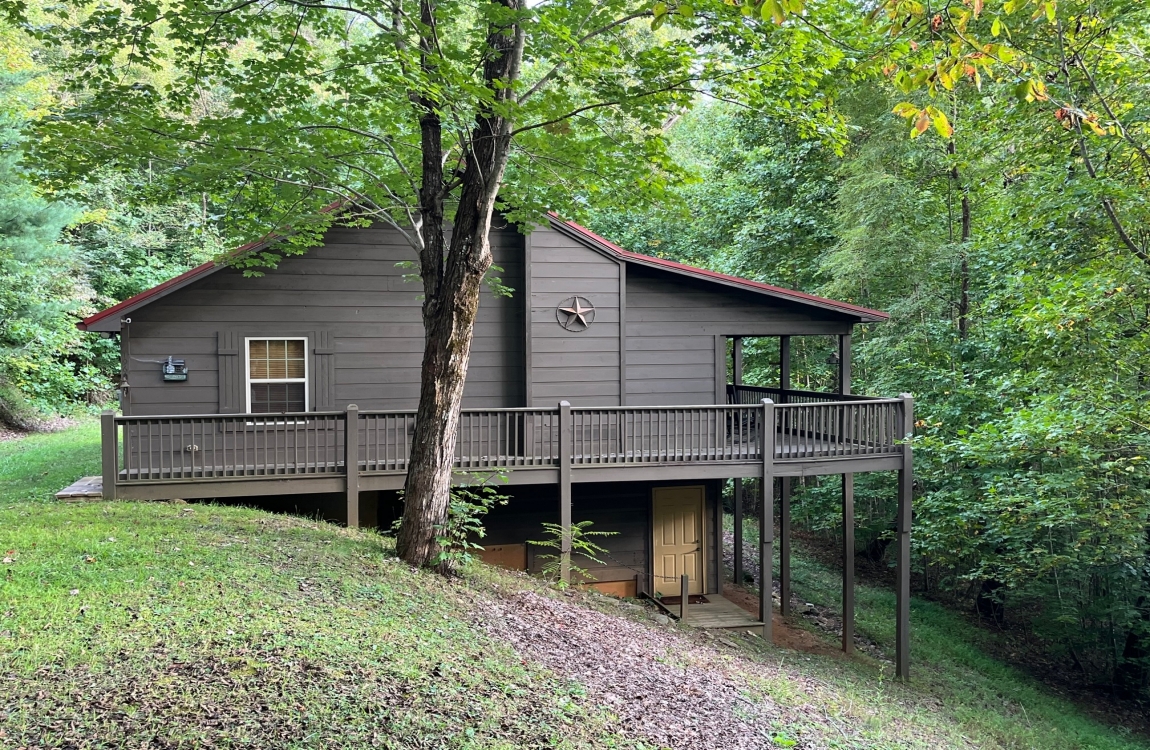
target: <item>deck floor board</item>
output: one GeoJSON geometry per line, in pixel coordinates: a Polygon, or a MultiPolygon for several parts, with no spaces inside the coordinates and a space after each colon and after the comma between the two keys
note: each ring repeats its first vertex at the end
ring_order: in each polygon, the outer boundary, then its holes
{"type": "Polygon", "coordinates": [[[89,476],[83,477],[55,494],[55,498],[63,500],[77,500],[102,498],[102,476],[89,476]]]}
{"type": "MultiPolygon", "coordinates": [[[[730,629],[760,627],[762,622],[734,603],[719,594],[705,594],[708,602],[704,604],[689,604],[686,624],[691,627],[703,629],[730,629]]],[[[676,611],[677,607],[673,605],[669,607],[672,612],[676,611]]]]}

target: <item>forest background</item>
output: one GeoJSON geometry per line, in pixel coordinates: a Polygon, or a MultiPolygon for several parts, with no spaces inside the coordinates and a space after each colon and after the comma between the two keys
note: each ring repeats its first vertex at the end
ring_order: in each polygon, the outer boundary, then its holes
{"type": "MultiPolygon", "coordinates": [[[[758,46],[735,49],[762,73],[755,86],[698,94],[656,134],[666,147],[663,169],[632,201],[604,199],[591,170],[572,217],[630,249],[891,311],[891,322],[862,330],[856,338],[855,391],[884,395],[911,392],[916,398],[915,584],[919,591],[973,608],[989,625],[1024,630],[1065,674],[1123,700],[1147,700],[1150,675],[1150,411],[1145,402],[1150,354],[1150,51],[1150,12],[1138,0],[971,0],[930,6],[913,0],[802,3],[762,2],[763,31],[785,55],[767,65],[758,46]]],[[[83,411],[112,401],[119,373],[116,341],[77,331],[75,320],[165,280],[267,230],[244,222],[259,206],[233,212],[213,194],[174,187],[167,170],[134,153],[113,167],[68,172],[60,126],[85,95],[56,77],[52,44],[27,21],[26,7],[0,29],[0,419],[14,427],[30,428],[47,415],[83,411]]],[[[893,479],[858,477],[859,548],[882,568],[894,513],[893,479]]],[[[836,536],[838,491],[832,481],[804,486],[795,501],[796,522],[812,535],[836,536]]],[[[658,3],[636,16],[627,31],[653,45],[693,27],[664,21],[706,14],[706,8],[658,3]]],[[[797,340],[794,382],[816,390],[833,387],[832,341],[797,340]]],[[[779,378],[773,340],[747,340],[745,382],[772,385],[779,378]]],[[[733,44],[710,34],[699,45],[733,44]]]]}

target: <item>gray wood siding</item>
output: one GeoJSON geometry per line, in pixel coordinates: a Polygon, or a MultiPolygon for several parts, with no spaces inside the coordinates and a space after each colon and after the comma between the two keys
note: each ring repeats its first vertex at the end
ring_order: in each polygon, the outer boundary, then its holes
{"type": "Polygon", "coordinates": [[[530,401],[533,406],[553,406],[562,399],[578,406],[611,406],[620,404],[620,320],[620,266],[618,262],[548,227],[542,227],[532,232],[528,239],[530,306],[530,401]],[[576,295],[588,299],[595,307],[595,322],[583,332],[572,332],[560,327],[555,310],[565,300],[576,295]]]}
{"type": "MultiPolygon", "coordinates": [[[[706,592],[719,591],[720,552],[714,527],[717,503],[721,502],[721,484],[713,481],[668,483],[630,482],[579,484],[573,485],[572,514],[574,522],[593,521],[589,530],[615,532],[612,536],[593,538],[595,542],[609,551],[601,557],[603,565],[577,555],[573,559],[575,564],[587,570],[595,582],[632,581],[637,572],[649,577],[651,569],[651,500],[653,487],[701,484],[705,486],[704,525],[706,552],[706,592]]],[[[552,486],[519,486],[502,489],[511,499],[506,506],[496,506],[484,520],[486,536],[477,543],[488,545],[522,544],[531,540],[545,539],[542,523],[559,523],[558,487],[552,486]]],[[[555,552],[551,549],[527,545],[527,563],[529,572],[539,573],[547,562],[544,556],[555,552]]]]}
{"type": "Polygon", "coordinates": [[[841,315],[772,300],[762,295],[688,279],[678,275],[632,264],[628,266],[626,280],[626,405],[633,406],[712,404],[716,402],[717,380],[725,370],[725,362],[716,362],[716,336],[757,335],[777,335],[785,333],[848,333],[850,326],[841,315]]]}
{"type": "MultiPolygon", "coordinates": [[[[407,409],[416,407],[423,342],[420,308],[421,284],[403,279],[410,271],[395,264],[415,259],[414,252],[397,233],[383,229],[332,228],[322,246],[283,261],[261,277],[246,278],[237,270],[223,269],[132,313],[127,359],[130,400],[127,413],[134,415],[216,413],[231,395],[244,410],[244,336],[308,336],[311,409],[341,409],[354,402],[362,409],[407,409]],[[187,359],[189,379],[182,383],[163,383],[156,361],[170,356],[187,359]],[[221,333],[238,352],[233,355],[223,349],[221,333]]],[[[464,399],[465,408],[522,406],[524,402],[524,291],[523,236],[513,229],[492,233],[493,252],[503,283],[515,290],[513,298],[495,296],[484,285],[464,399]]]]}

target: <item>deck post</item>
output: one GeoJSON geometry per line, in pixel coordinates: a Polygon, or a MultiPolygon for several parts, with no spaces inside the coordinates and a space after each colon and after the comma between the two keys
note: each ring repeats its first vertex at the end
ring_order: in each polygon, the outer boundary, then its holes
{"type": "Polygon", "coordinates": [[[743,337],[734,337],[732,351],[732,384],[741,386],[743,373],[743,337]]]}
{"type": "Polygon", "coordinates": [[[680,580],[681,601],[680,612],[680,623],[687,624],[689,597],[689,576],[683,573],[680,580]]]}
{"type": "Polygon", "coordinates": [[[116,498],[116,485],[118,477],[117,458],[118,454],[117,427],[115,423],[115,413],[111,410],[103,410],[101,416],[102,491],[102,497],[106,500],[112,500],[116,498]]]}
{"type": "Polygon", "coordinates": [[[763,637],[769,644],[773,640],[772,627],[774,519],[774,496],[773,463],[775,448],[775,404],[769,399],[762,399],[762,458],[763,462],[760,505],[760,617],[762,621],[763,637]]]}
{"type": "MultiPolygon", "coordinates": [[[[912,522],[913,478],[912,446],[908,442],[902,446],[903,453],[902,464],[898,477],[896,605],[896,672],[899,679],[909,680],[910,622],[910,535],[912,522]]],[[[910,394],[903,393],[901,397],[903,401],[903,436],[909,440],[913,436],[914,428],[913,399],[910,394]]]]}
{"type": "MultiPolygon", "coordinates": [[[[854,478],[853,474],[842,474],[841,479],[842,521],[843,525],[842,550],[842,619],[843,623],[842,642],[842,651],[848,655],[854,651],[855,584],[855,533],[854,478]]],[[[838,355],[839,359],[838,388],[839,394],[846,395],[851,393],[852,368],[851,353],[851,333],[838,336],[838,355]]],[[[837,427],[842,440],[846,440],[847,418],[844,413],[837,427]]]]}
{"type": "Polygon", "coordinates": [[[346,409],[345,418],[345,455],[344,460],[346,483],[347,527],[357,529],[360,525],[359,488],[359,473],[358,469],[359,457],[358,407],[354,404],[349,404],[346,409]]]}
{"type": "MultiPolygon", "coordinates": [[[[790,390],[791,384],[791,340],[790,336],[779,336],[780,352],[779,364],[780,372],[780,389],[784,391],[790,390]]],[[[788,403],[785,392],[780,400],[783,404],[788,403]]]]}
{"type": "Polygon", "coordinates": [[[852,654],[854,647],[855,590],[855,520],[854,497],[854,474],[842,474],[842,517],[843,525],[842,548],[842,620],[843,624],[842,639],[842,649],[845,654],[852,654]]]}
{"type": "Polygon", "coordinates": [[[743,585],[744,581],[743,529],[744,512],[743,503],[743,483],[741,478],[734,478],[733,483],[734,502],[733,553],[733,578],[736,585],[743,585]]]}
{"type": "Polygon", "coordinates": [[[572,528],[572,478],[571,474],[573,443],[571,404],[566,401],[561,401],[558,406],[559,436],[559,478],[561,542],[560,577],[562,582],[569,584],[571,579],[572,528]]]}
{"type": "Polygon", "coordinates": [[[780,558],[781,612],[783,616],[791,615],[791,492],[792,488],[791,477],[780,477],[780,533],[781,539],[780,558]]]}
{"type": "Polygon", "coordinates": [[[838,345],[839,349],[838,354],[839,360],[838,394],[851,394],[852,369],[851,354],[851,333],[838,335],[838,345]]]}

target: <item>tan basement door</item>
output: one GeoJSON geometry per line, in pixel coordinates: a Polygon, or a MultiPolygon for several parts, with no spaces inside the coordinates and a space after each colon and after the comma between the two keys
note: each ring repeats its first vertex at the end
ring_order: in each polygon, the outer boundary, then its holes
{"type": "Polygon", "coordinates": [[[703,594],[703,522],[704,488],[700,486],[657,488],[653,489],[653,537],[654,583],[656,592],[663,595],[678,595],[680,591],[680,576],[684,574],[690,576],[689,593],[694,594],[703,594]]]}

